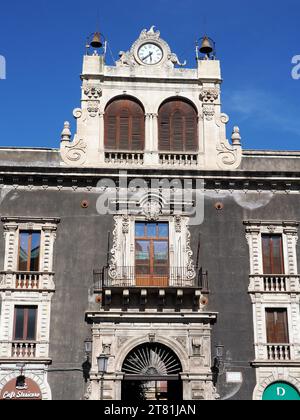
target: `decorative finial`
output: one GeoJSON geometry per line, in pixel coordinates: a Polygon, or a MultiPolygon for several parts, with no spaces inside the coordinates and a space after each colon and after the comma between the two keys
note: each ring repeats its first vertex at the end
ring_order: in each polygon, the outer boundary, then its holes
{"type": "Polygon", "coordinates": [[[70,128],[70,124],[67,120],[64,124],[64,128],[61,134],[61,141],[66,141],[70,142],[72,134],[71,133],[70,128]]]}
{"type": "Polygon", "coordinates": [[[238,146],[242,145],[241,144],[241,139],[242,139],[240,134],[240,130],[239,127],[235,126],[233,130],[233,133],[231,138],[232,140],[232,144],[238,146]]]}

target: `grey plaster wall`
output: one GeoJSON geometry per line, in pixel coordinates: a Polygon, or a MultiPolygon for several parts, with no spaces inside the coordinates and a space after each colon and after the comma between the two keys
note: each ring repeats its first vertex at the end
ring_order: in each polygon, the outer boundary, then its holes
{"type": "MultiPolygon", "coordinates": [[[[24,191],[20,190],[11,190],[0,204],[1,216],[60,217],[61,222],[58,228],[54,262],[56,290],[52,303],[50,357],[54,360],[50,369],[62,371],[48,373],[54,400],[77,400],[83,398],[84,386],[82,375],[78,370],[84,361],[84,339],[90,335],[89,328],[85,323],[85,313],[89,305],[89,290],[93,284],[92,272],[94,268],[100,268],[107,263],[107,233],[113,230],[113,221],[111,216],[99,216],[96,212],[97,194],[69,191],[24,191]],[[89,200],[89,209],[81,209],[81,200],[89,200]]],[[[245,236],[244,220],[254,219],[269,220],[299,220],[299,195],[280,195],[272,197],[268,194],[248,194],[246,199],[244,193],[234,195],[210,193],[206,195],[204,224],[192,228],[192,246],[196,257],[200,234],[200,263],[209,273],[211,294],[208,310],[219,312],[218,322],[213,329],[213,345],[220,343],[224,345],[227,355],[231,360],[230,370],[243,372],[244,384],[239,393],[234,395],[233,399],[251,399],[255,384],[255,373],[249,364],[254,358],[252,309],[248,293],[249,275],[249,251],[245,236]],[[224,205],[224,209],[218,212],[215,208],[215,203],[221,201],[224,205]]],[[[231,390],[222,386],[221,377],[219,391],[224,398],[231,390]]],[[[0,243],[0,260],[3,268],[4,239],[0,243]]]]}

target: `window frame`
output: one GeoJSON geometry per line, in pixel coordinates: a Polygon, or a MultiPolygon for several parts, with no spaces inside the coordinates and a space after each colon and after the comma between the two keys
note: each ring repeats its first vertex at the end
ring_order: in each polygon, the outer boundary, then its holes
{"type": "Polygon", "coordinates": [[[195,106],[187,100],[174,98],[164,102],[159,108],[158,117],[158,144],[159,152],[188,153],[199,153],[199,129],[198,112],[195,106]],[[193,146],[189,147],[188,141],[191,124],[188,124],[188,119],[192,117],[192,109],[194,113],[193,118],[193,133],[194,137],[193,142],[193,146]],[[168,130],[168,147],[163,147],[163,144],[166,140],[163,134],[163,124],[168,126],[164,128],[168,130]],[[181,133],[176,133],[176,125],[179,119],[181,119],[180,127],[181,133]],[[182,143],[179,149],[176,143],[176,137],[182,137],[182,143]],[[190,107],[190,114],[187,112],[188,108],[184,109],[186,107],[190,107]],[[176,121],[175,114],[180,114],[176,121]],[[171,108],[164,111],[164,107],[167,107],[171,108]],[[168,122],[163,122],[168,118],[168,122]]]}
{"type": "Polygon", "coordinates": [[[105,151],[126,152],[144,152],[146,141],[146,120],[145,111],[142,105],[138,101],[133,98],[128,97],[122,98],[116,98],[107,104],[104,115],[104,147],[105,151]],[[121,124],[124,111],[128,113],[127,119],[128,139],[128,147],[121,147],[122,139],[122,129],[121,124]],[[139,119],[140,139],[138,148],[133,148],[136,123],[135,119],[139,119]],[[112,123],[114,126],[115,137],[113,146],[109,144],[109,135],[112,123]],[[110,107],[117,106],[117,102],[121,102],[118,111],[110,111],[110,107]],[[135,106],[139,107],[139,114],[135,113],[133,108],[135,106]],[[114,118],[114,123],[110,122],[112,118],[114,118]]]}
{"type": "Polygon", "coordinates": [[[24,230],[20,229],[19,231],[18,240],[18,250],[17,269],[18,271],[22,271],[30,273],[31,272],[36,272],[31,270],[31,265],[32,243],[32,238],[33,234],[39,234],[39,247],[38,264],[38,268],[37,272],[41,272],[40,271],[41,267],[41,258],[42,236],[42,232],[39,230],[24,230]],[[29,234],[29,237],[27,251],[27,261],[26,266],[27,264],[26,270],[20,270],[20,265],[21,243],[21,235],[25,233],[25,234],[29,234]]]}
{"type": "Polygon", "coordinates": [[[284,240],[283,235],[279,233],[277,234],[272,234],[262,233],[261,237],[262,245],[262,261],[263,271],[264,275],[285,275],[285,268],[284,247],[284,240]],[[280,259],[281,271],[280,273],[276,272],[275,273],[274,252],[274,245],[272,239],[272,238],[276,238],[280,238],[280,259]],[[264,240],[265,238],[269,238],[269,249],[270,251],[268,256],[266,257],[269,259],[268,263],[270,266],[271,270],[270,271],[272,272],[266,272],[265,267],[265,249],[264,240]]]}
{"type": "MultiPolygon", "coordinates": [[[[265,307],[265,314],[266,336],[266,343],[269,344],[285,344],[289,345],[291,340],[289,328],[290,323],[289,322],[289,313],[288,308],[284,307],[265,307]],[[285,330],[284,333],[287,339],[286,342],[285,342],[281,340],[269,340],[269,336],[270,332],[269,327],[269,321],[268,314],[272,314],[271,313],[273,314],[273,319],[276,312],[277,313],[283,313],[285,314],[284,325],[285,330]]],[[[273,330],[275,331],[276,325],[274,321],[273,330]]],[[[274,335],[280,334],[276,331],[274,335]]]]}
{"type": "Polygon", "coordinates": [[[135,273],[136,283],[143,283],[143,279],[149,281],[152,286],[159,285],[160,282],[169,283],[170,267],[170,226],[169,222],[163,221],[148,221],[140,221],[136,220],[134,224],[135,234],[134,245],[135,243],[135,268],[134,266],[135,273]],[[138,264],[137,255],[137,241],[149,242],[150,246],[149,257],[149,265],[142,264],[138,264]],[[155,242],[167,242],[167,252],[168,258],[166,264],[159,264],[155,263],[155,242]],[[168,235],[167,237],[159,235],[159,225],[168,225],[168,235]],[[156,225],[156,236],[148,236],[147,231],[147,225],[156,225]],[[144,236],[142,237],[136,235],[136,227],[139,223],[144,225],[144,236]],[[149,273],[145,274],[141,274],[137,272],[138,267],[149,267],[149,273]],[[155,267],[159,267],[166,268],[166,274],[163,275],[155,273],[155,267]]]}
{"type": "Polygon", "coordinates": [[[38,305],[15,305],[14,308],[14,313],[13,334],[13,341],[20,342],[36,342],[37,340],[37,336],[38,314],[38,305]],[[17,311],[18,309],[22,309],[24,310],[23,317],[23,338],[19,339],[16,338],[16,331],[17,315],[17,311]],[[35,311],[34,339],[28,339],[28,331],[29,311],[30,309],[34,309],[35,311]]]}

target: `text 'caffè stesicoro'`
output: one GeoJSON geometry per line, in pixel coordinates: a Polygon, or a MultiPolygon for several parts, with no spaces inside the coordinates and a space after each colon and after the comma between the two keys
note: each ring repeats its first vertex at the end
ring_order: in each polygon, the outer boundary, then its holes
{"type": "Polygon", "coordinates": [[[6,384],[3,388],[0,394],[0,400],[42,400],[42,393],[37,383],[30,379],[23,377],[25,376],[20,376],[20,377],[13,379],[6,384]]]}

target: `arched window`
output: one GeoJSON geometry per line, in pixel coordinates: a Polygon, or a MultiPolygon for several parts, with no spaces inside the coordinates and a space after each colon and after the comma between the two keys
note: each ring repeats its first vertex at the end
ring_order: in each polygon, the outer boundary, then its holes
{"type": "Polygon", "coordinates": [[[198,120],[197,113],[194,107],[188,103],[182,100],[170,100],[161,106],[159,113],[159,151],[186,152],[194,152],[198,151],[198,120]]]}
{"type": "Polygon", "coordinates": [[[144,150],[145,138],[145,117],[143,108],[136,101],[127,98],[125,99],[121,98],[114,101],[107,106],[105,113],[105,148],[109,150],[132,151],[140,151],[144,150]]]}

